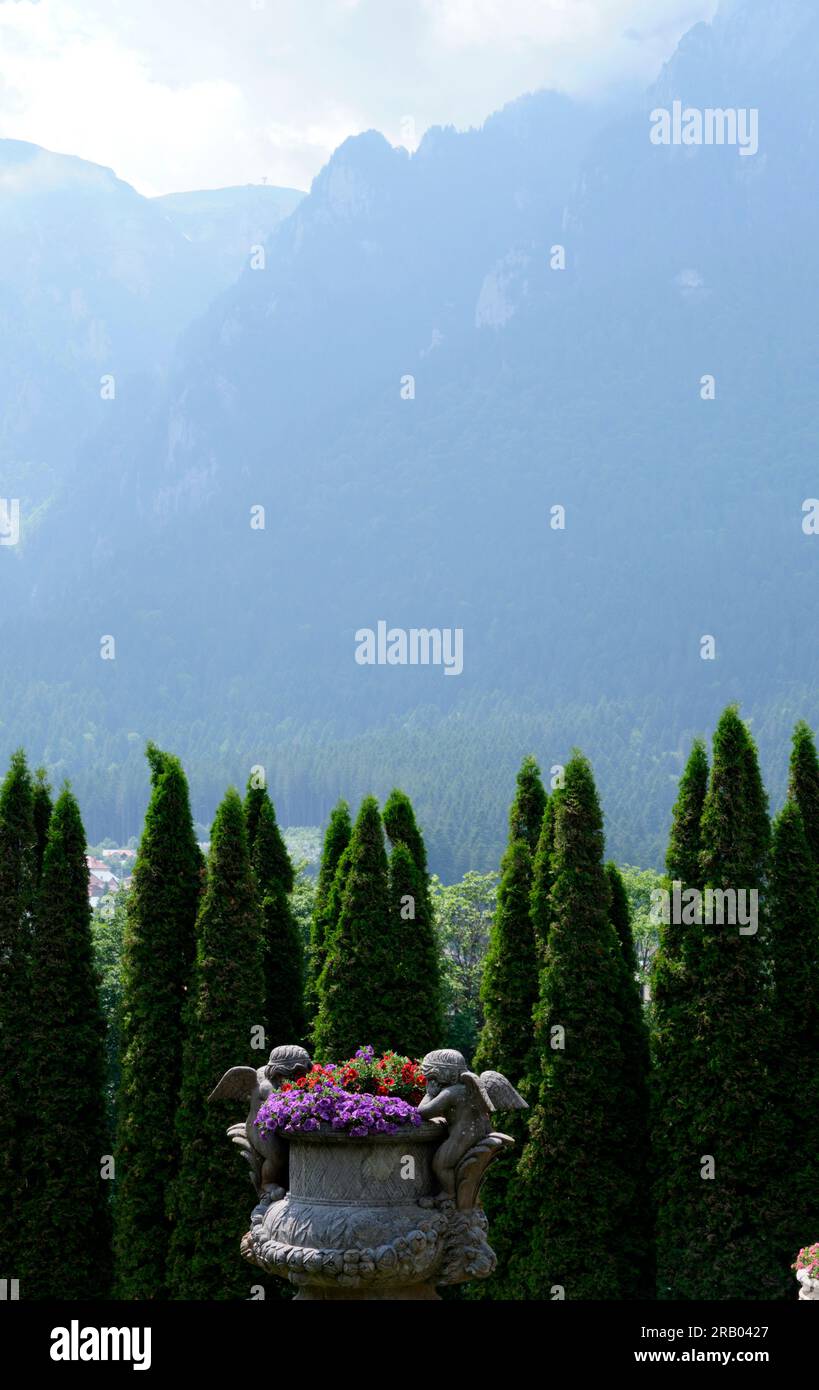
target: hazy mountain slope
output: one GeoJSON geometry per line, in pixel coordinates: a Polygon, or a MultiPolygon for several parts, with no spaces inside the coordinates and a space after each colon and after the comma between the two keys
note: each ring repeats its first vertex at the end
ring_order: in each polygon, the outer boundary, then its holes
{"type": "MultiPolygon", "coordinates": [[[[115,391],[143,373],[154,377],[167,367],[179,334],[240,272],[250,255],[249,233],[266,237],[299,198],[291,191],[270,188],[227,190],[152,200],[144,198],[107,168],[18,141],[0,140],[0,473],[5,495],[20,498],[29,517],[61,485],[70,457],[104,421],[112,402],[101,398],[101,377],[113,375],[115,391]]],[[[150,402],[148,382],[137,385],[144,411],[150,402]]]]}
{"type": "MultiPolygon", "coordinates": [[[[315,822],[340,791],[387,790],[395,779],[419,796],[437,867],[491,862],[499,847],[515,764],[532,747],[549,767],[579,742],[594,757],[617,856],[657,859],[686,741],[734,697],[755,717],[774,790],[780,788],[788,721],[800,715],[819,721],[819,657],[813,640],[819,539],[802,534],[802,500],[816,495],[817,175],[809,57],[819,49],[819,13],[808,3],[750,0],[689,33],[639,110],[597,111],[549,93],[521,99],[473,132],[430,131],[412,158],[372,132],[344,144],[270,241],[266,269],[246,271],[184,335],[163,400],[152,410],[137,391],[108,414],[105,433],[83,450],[69,491],[19,558],[28,597],[4,619],[4,640],[28,678],[6,683],[52,761],[81,762],[101,834],[106,816],[135,820],[142,785],[138,748],[148,734],[171,741],[191,765],[199,818],[208,814],[220,782],[266,762],[284,822],[315,822]],[[736,147],[658,147],[649,140],[649,112],[678,98],[686,104],[758,107],[760,152],[744,158],[736,147]],[[451,680],[438,668],[356,666],[353,633],[382,619],[391,625],[464,628],[464,674],[451,680]],[[58,698],[75,712],[70,735],[57,735],[58,698]],[[100,635],[117,635],[117,661],[99,661],[100,635]],[[717,662],[699,659],[703,635],[716,637],[717,662]],[[552,505],[566,506],[566,531],[549,528],[552,505]],[[553,245],[566,246],[566,271],[550,269],[553,245]],[[715,374],[716,400],[700,399],[703,374],[715,374]],[[266,529],[250,529],[251,506],[266,506],[266,529]],[[401,400],[400,379],[415,376],[415,400],[401,400]]],[[[1,741],[19,741],[22,715],[7,719],[1,741]]]]}
{"type": "Polygon", "coordinates": [[[169,194],[151,200],[189,242],[208,255],[214,286],[220,290],[232,283],[249,260],[252,248],[266,243],[275,227],[293,211],[305,194],[298,190],[262,185],[249,185],[227,188],[169,194]]]}

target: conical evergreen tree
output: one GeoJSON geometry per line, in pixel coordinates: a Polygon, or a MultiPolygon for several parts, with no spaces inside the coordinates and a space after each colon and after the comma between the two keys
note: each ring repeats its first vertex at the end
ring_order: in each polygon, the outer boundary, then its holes
{"type": "Polygon", "coordinates": [[[390,863],[392,918],[398,945],[397,973],[400,1002],[396,1018],[396,1050],[418,1058],[440,1044],[443,1033],[443,1018],[439,954],[429,889],[426,850],[409,797],[395,788],[386,802],[383,818],[385,829],[393,847],[390,863]]]}
{"type": "Polygon", "coordinates": [[[38,885],[40,881],[52,809],[50,790],[45,769],[40,768],[36,771],[32,791],[32,811],[35,835],[35,880],[38,885]]]}
{"type": "MultiPolygon", "coordinates": [[[[499,1070],[530,1101],[534,1045],[533,1012],[538,996],[538,952],[536,940],[533,906],[533,857],[540,846],[545,824],[547,840],[551,833],[547,799],[534,758],[523,759],[509,818],[510,840],[501,865],[497,904],[485,960],[480,993],[485,1017],[472,1065],[474,1071],[499,1070]]],[[[506,1271],[510,1254],[520,1238],[523,1209],[515,1194],[514,1174],[528,1136],[528,1112],[512,1112],[502,1116],[503,1129],[515,1142],[515,1148],[498,1158],[483,1183],[481,1199],[491,1226],[493,1246],[498,1258],[498,1270],[490,1280],[467,1292],[470,1298],[495,1300],[507,1297],[506,1271]]],[[[548,877],[548,861],[541,858],[541,893],[548,877]]],[[[545,905],[538,897],[537,907],[541,912],[545,905]]]]}
{"type": "MultiPolygon", "coordinates": [[[[350,841],[352,829],[349,807],[346,801],[340,800],[332,811],[324,839],[311,925],[305,994],[305,1008],[312,1029],[318,1009],[318,981],[325,963],[325,940],[335,926],[338,918],[328,918],[330,897],[340,860],[350,841]]],[[[340,909],[340,897],[337,893],[334,901],[340,909]]]]}
{"type": "Polygon", "coordinates": [[[625,1073],[619,988],[622,977],[622,951],[611,922],[609,888],[603,864],[602,817],[588,760],[575,753],[566,768],[564,787],[556,803],[551,920],[536,1016],[536,1034],[542,1057],[541,1087],[531,1120],[531,1137],[521,1159],[516,1186],[527,1239],[518,1241],[506,1268],[504,1297],[552,1299],[560,1286],[568,1299],[619,1298],[624,1295],[621,1245],[626,1213],[633,1211],[637,1180],[624,1161],[628,1136],[624,1124],[625,1073]]]}
{"type": "Polygon", "coordinates": [[[21,1078],[29,1075],[30,1032],[29,997],[36,862],[36,840],[33,816],[32,782],[23,751],[14,752],[8,772],[0,788],[0,1278],[20,1278],[21,1248],[19,1212],[25,1189],[23,1136],[30,1121],[31,1096],[21,1078]]]}
{"type": "MultiPolygon", "coordinates": [[[[498,1070],[516,1086],[529,1104],[538,1090],[532,1077],[534,1048],[533,1013],[537,998],[537,954],[531,916],[532,862],[528,844],[521,839],[512,842],[504,855],[495,913],[480,986],[485,1019],[472,1065],[473,1071],[498,1070]]],[[[528,1137],[529,1111],[504,1113],[500,1128],[514,1140],[514,1147],[500,1156],[491,1167],[481,1189],[481,1201],[492,1229],[492,1245],[498,1260],[496,1274],[467,1291],[468,1298],[493,1301],[521,1296],[508,1290],[507,1274],[511,1253],[526,1234],[527,1209],[518,1196],[515,1172],[528,1137]]]]}
{"type": "MultiPolygon", "coordinates": [[[[695,739],[679,785],[678,796],[672,812],[672,825],[666,859],[666,867],[669,880],[679,882],[682,890],[701,886],[702,878],[700,859],[702,844],[701,824],[708,784],[708,759],[704,740],[695,739]]],[[[683,941],[687,934],[686,925],[672,921],[666,924],[662,936],[662,950],[667,960],[680,961],[684,957],[683,941]]]]}
{"type": "Polygon", "coordinates": [[[680,782],[666,859],[668,885],[680,884],[668,920],[660,925],[660,943],[653,962],[651,981],[653,1026],[652,1035],[653,1062],[651,1100],[653,1191],[656,1222],[660,1298],[673,1295],[674,1273],[683,1257],[688,1231],[698,1218],[701,1184],[700,1170],[688,1161],[694,1115],[694,1099],[701,1069],[697,1040],[695,975],[701,930],[688,911],[683,919],[676,905],[682,905],[682,894],[703,887],[700,860],[702,844],[701,824],[708,782],[708,761],[704,741],[695,740],[680,782]]]}
{"type": "Polygon", "coordinates": [[[391,1046],[401,1054],[419,1058],[440,1044],[443,1028],[438,951],[429,900],[410,849],[403,841],[396,841],[390,857],[391,928],[396,949],[394,968],[396,977],[394,1027],[391,1046]]]}
{"type": "Polygon", "coordinates": [[[515,796],[510,810],[509,829],[509,846],[518,840],[524,840],[532,857],[536,852],[547,801],[547,794],[543,786],[539,767],[533,756],[528,755],[524,759],[517,776],[515,796]]]}
{"type": "Polygon", "coordinates": [[[778,1030],[776,1059],[777,1112],[782,1129],[784,1165],[769,1174],[775,1190],[771,1205],[783,1210],[783,1229],[779,1255],[783,1269],[789,1268],[800,1248],[812,1244],[819,1227],[819,971],[819,878],[798,804],[788,801],[774,823],[769,902],[771,949],[778,1030]]]}
{"type": "Polygon", "coordinates": [[[532,883],[532,861],[527,843],[521,839],[511,842],[502,862],[497,908],[488,946],[481,986],[485,1020],[473,1064],[474,1070],[493,1069],[501,1071],[516,1086],[522,1082],[526,1073],[533,1039],[532,1013],[537,997],[537,964],[530,909],[530,895],[532,883]]]}
{"type": "Polygon", "coordinates": [[[670,1250],[658,1245],[658,1263],[665,1291],[682,1298],[767,1298],[781,1296],[789,1279],[777,1262],[778,1214],[772,1208],[771,1172],[782,1159],[782,1139],[768,1071],[773,1042],[765,958],[764,892],[769,833],[767,805],[753,742],[735,707],[723,713],[714,736],[712,768],[701,822],[702,848],[700,859],[706,897],[697,950],[691,952],[689,967],[694,991],[692,1067],[687,1079],[688,1134],[682,1133],[676,1158],[691,1196],[670,1250]],[[759,894],[759,930],[742,933],[739,924],[718,923],[716,908],[709,912],[707,889],[759,894]]]}
{"type": "Polygon", "coordinates": [[[115,1262],[119,1297],[130,1299],[148,1299],[164,1297],[169,1228],[166,1213],[167,1192],[178,1165],[175,1117],[181,1080],[183,1022],[182,1011],[195,953],[195,924],[203,873],[202,857],[195,838],[186,780],[179,760],[149,745],[147,752],[152,774],[152,792],[129,895],[124,950],[122,1019],[123,1055],[118,1105],[117,1174],[115,1209],[115,1262]]]}
{"type": "Polygon", "coordinates": [[[789,798],[796,803],[801,813],[806,837],[815,861],[819,866],[819,761],[812,732],[804,721],[799,721],[794,731],[789,774],[789,798]]]}
{"type": "Polygon", "coordinates": [[[315,1048],[322,1060],[336,1060],[351,1055],[359,1045],[371,1044],[377,1051],[393,1046],[395,1005],[397,1001],[398,981],[395,966],[400,925],[392,921],[388,872],[382,821],[375,798],[367,797],[362,803],[350,843],[338,867],[347,869],[337,926],[325,943],[326,959],[319,983],[319,1009],[315,1029],[315,1048]]]}
{"type": "MultiPolygon", "coordinates": [[[[263,917],[265,1000],[264,1018],[271,1046],[290,1042],[301,1043],[305,1034],[303,945],[298,925],[292,913],[286,883],[293,883],[292,865],[278,827],[274,809],[265,791],[254,816],[255,826],[251,855],[263,917]]],[[[249,792],[245,804],[246,823],[249,824],[248,809],[249,792]]]]}
{"type": "Polygon", "coordinates": [[[501,1071],[517,1086],[523,1082],[531,1055],[533,1036],[532,1012],[538,997],[538,966],[532,910],[533,862],[541,838],[548,801],[534,757],[526,756],[518,773],[515,796],[509,815],[510,839],[502,864],[497,906],[480,987],[485,1019],[473,1064],[476,1070],[493,1068],[501,1071]]]}
{"type": "Polygon", "coordinates": [[[93,960],[85,836],[77,802],[67,787],[57,800],[50,823],[36,915],[30,1011],[32,1052],[45,1074],[48,1093],[46,1109],[48,1158],[44,1161],[41,1123],[26,1138],[33,1151],[29,1167],[38,1176],[28,1189],[23,1215],[26,1248],[23,1260],[23,1283],[26,1299],[94,1300],[109,1296],[112,1271],[109,1199],[100,1168],[106,1148],[104,1024],[93,960]]]}
{"type": "Polygon", "coordinates": [[[255,1030],[262,1026],[264,987],[262,923],[248,847],[242,801],[232,788],[219,806],[212,830],[207,883],[197,919],[197,953],[192,990],[186,1009],[182,1088],[176,1124],[182,1162],[168,1202],[172,1220],[168,1283],[174,1299],[245,1299],[256,1279],[240,1255],[240,1240],[247,1228],[252,1199],[244,1169],[231,1145],[225,1141],[225,1109],[206,1098],[231,1065],[259,1065],[259,1054],[252,1051],[255,1030]]]}
{"type": "Polygon", "coordinates": [[[423,837],[418,826],[410,799],[403,791],[394,787],[384,806],[383,817],[384,828],[391,844],[403,843],[408,847],[428,895],[427,872],[427,856],[423,837]]]}
{"type": "Polygon", "coordinates": [[[554,829],[556,802],[558,794],[557,790],[548,800],[544,812],[532,869],[532,880],[530,914],[539,969],[542,965],[547,942],[551,910],[550,898],[552,885],[552,858],[554,850],[554,829]]]}
{"type": "Polygon", "coordinates": [[[653,1298],[655,1279],[654,1256],[654,1224],[650,1188],[650,1057],[649,1040],[638,979],[638,965],[632,930],[628,894],[616,864],[610,862],[605,865],[611,899],[611,918],[621,950],[618,987],[623,1055],[623,1121],[626,1143],[622,1158],[625,1169],[635,1175],[632,1206],[624,1212],[624,1223],[620,1243],[622,1297],[653,1298]]]}
{"type": "Polygon", "coordinates": [[[248,784],[244,805],[248,846],[252,858],[258,835],[263,821],[265,844],[263,867],[266,884],[276,880],[287,895],[293,891],[295,878],[293,866],[277,822],[273,805],[266,787],[256,785],[255,779],[251,778],[248,784]]]}

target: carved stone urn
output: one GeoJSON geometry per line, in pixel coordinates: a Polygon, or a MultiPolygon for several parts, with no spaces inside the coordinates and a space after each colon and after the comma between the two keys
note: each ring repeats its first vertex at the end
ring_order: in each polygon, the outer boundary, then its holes
{"type": "Polygon", "coordinates": [[[438,1300],[437,1287],[490,1276],[497,1262],[487,1238],[487,1221],[479,1200],[479,1190],[489,1164],[513,1142],[509,1136],[491,1131],[488,1116],[495,1108],[516,1109],[526,1105],[508,1081],[497,1072],[471,1073],[460,1053],[442,1050],[427,1055],[422,1064],[427,1090],[412,1123],[401,1124],[396,1130],[355,1135],[326,1123],[286,1135],[286,1164],[277,1163],[274,1182],[262,1182],[258,1165],[250,1164],[259,1200],[252,1213],[250,1229],[242,1240],[242,1254],[252,1263],[296,1286],[298,1300],[438,1300]]]}
{"type": "MultiPolygon", "coordinates": [[[[449,1214],[436,1205],[431,1157],[444,1136],[439,1125],[429,1123],[405,1132],[354,1137],[327,1128],[290,1138],[289,1190],[283,1199],[256,1207],[251,1218],[250,1240],[255,1261],[268,1271],[288,1279],[298,1288],[297,1299],[438,1299],[434,1284],[453,1255],[449,1214]]],[[[485,1240],[486,1222],[481,1211],[474,1213],[475,1274],[490,1274],[495,1259],[485,1240]]]]}

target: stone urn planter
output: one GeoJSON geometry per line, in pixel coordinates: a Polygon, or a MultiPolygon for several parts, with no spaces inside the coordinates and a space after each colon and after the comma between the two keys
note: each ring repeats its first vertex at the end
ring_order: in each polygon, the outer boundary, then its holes
{"type": "MultiPolygon", "coordinates": [[[[441,1273],[447,1251],[448,1214],[436,1206],[432,1159],[444,1136],[440,1125],[429,1123],[407,1132],[353,1137],[326,1128],[290,1139],[289,1190],[283,1199],[255,1207],[251,1220],[251,1246],[257,1262],[271,1272],[283,1276],[299,1288],[297,1299],[436,1299],[434,1277],[441,1273]]],[[[476,1273],[490,1273],[495,1261],[485,1241],[485,1220],[476,1222],[476,1273]]]]}
{"type": "MultiPolygon", "coordinates": [[[[461,1054],[446,1050],[428,1054],[422,1064],[427,1090],[419,1106],[392,1132],[349,1133],[326,1123],[277,1138],[280,1148],[273,1181],[262,1182],[260,1155],[254,1153],[254,1121],[228,1130],[250,1163],[259,1200],[252,1213],[250,1229],[241,1242],[242,1254],[252,1263],[296,1286],[296,1300],[438,1300],[437,1287],[490,1276],[497,1261],[488,1241],[487,1221],[479,1201],[480,1186],[489,1165],[513,1140],[490,1129],[489,1116],[496,1108],[524,1108],[525,1102],[500,1073],[472,1074],[461,1054]]],[[[258,1093],[257,1073],[248,1070],[246,1085],[252,1108],[258,1093]]],[[[275,1048],[269,1066],[281,1066],[282,1053],[292,1057],[301,1049],[275,1048]]],[[[310,1068],[309,1058],[303,1053],[301,1076],[310,1068]]],[[[214,1095],[226,1096],[224,1077],[214,1095]]],[[[264,1136],[264,1114],[259,1144],[270,1143],[264,1136]]]]}

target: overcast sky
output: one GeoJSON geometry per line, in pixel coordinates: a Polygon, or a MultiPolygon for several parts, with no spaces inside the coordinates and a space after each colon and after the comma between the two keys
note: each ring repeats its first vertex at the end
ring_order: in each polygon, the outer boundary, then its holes
{"type": "Polygon", "coordinates": [[[580,94],[652,80],[684,31],[698,20],[714,15],[716,0],[0,0],[0,137],[23,139],[107,165],[145,194],[258,182],[305,188],[336,147],[349,135],[375,127],[394,143],[413,146],[430,124],[476,125],[510,99],[545,86],[580,94]]]}

